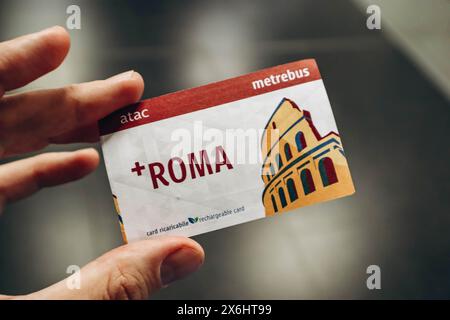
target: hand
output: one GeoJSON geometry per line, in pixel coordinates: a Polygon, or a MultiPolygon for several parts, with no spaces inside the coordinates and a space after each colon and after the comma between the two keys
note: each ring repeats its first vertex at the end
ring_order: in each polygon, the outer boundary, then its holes
{"type": "MultiPolygon", "coordinates": [[[[99,141],[97,121],[108,114],[125,105],[139,101],[144,87],[143,79],[138,73],[131,71],[104,80],[72,85],[62,88],[9,95],[4,95],[6,91],[21,87],[58,67],[64,59],[69,49],[70,41],[68,33],[61,27],[53,27],[37,33],[0,43],[0,158],[41,149],[51,143],[94,142],[99,141]]],[[[26,299],[144,299],[160,288],[195,271],[203,263],[204,253],[201,247],[195,241],[182,237],[161,237],[134,243],[112,250],[83,268],[80,273],[81,289],[69,289],[65,280],[38,292],[22,296],[0,296],[5,299],[19,298],[26,299]]],[[[48,153],[0,166],[0,214],[7,203],[18,200],[35,192],[42,188],[56,185],[79,179],[93,171],[98,166],[99,156],[93,148],[74,152],[48,153]]]]}

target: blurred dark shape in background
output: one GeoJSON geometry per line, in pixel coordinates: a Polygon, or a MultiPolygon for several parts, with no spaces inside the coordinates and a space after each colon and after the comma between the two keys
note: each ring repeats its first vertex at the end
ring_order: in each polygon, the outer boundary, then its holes
{"type": "MultiPolygon", "coordinates": [[[[51,1],[1,0],[0,5],[0,41],[56,24],[65,25],[67,5],[78,4],[81,8],[82,30],[71,30],[72,49],[64,65],[55,72],[27,86],[27,90],[103,78],[130,69],[138,70],[146,80],[145,98],[239,75],[262,68],[305,58],[316,58],[324,80],[343,141],[357,191],[354,196],[306,208],[281,216],[229,228],[195,237],[204,247],[207,255],[206,264],[197,274],[158,293],[154,298],[294,298],[450,298],[450,242],[449,165],[450,107],[449,37],[450,3],[444,0],[422,1],[323,1],[312,0],[294,1],[51,1]],[[382,30],[368,30],[366,8],[372,2],[381,6],[382,30]],[[382,290],[371,290],[366,287],[367,267],[373,264],[380,265],[382,274],[382,290]]],[[[69,265],[82,265],[122,243],[104,166],[102,164],[95,173],[78,182],[42,191],[28,199],[9,206],[0,221],[0,292],[4,294],[22,294],[43,288],[67,276],[66,270],[69,265]]],[[[83,145],[51,146],[46,150],[73,150],[83,145]]]]}

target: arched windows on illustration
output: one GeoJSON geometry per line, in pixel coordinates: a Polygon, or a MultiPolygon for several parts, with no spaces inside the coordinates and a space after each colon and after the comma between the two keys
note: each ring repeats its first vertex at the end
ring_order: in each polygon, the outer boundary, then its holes
{"type": "Polygon", "coordinates": [[[290,179],[288,179],[286,184],[287,186],[289,197],[291,202],[293,202],[298,199],[298,196],[294,181],[293,180],[291,177],[290,179]]]}
{"type": "Polygon", "coordinates": [[[273,129],[276,129],[276,123],[274,122],[272,122],[272,125],[273,129]]]}
{"type": "Polygon", "coordinates": [[[305,169],[301,172],[300,176],[304,192],[305,195],[308,195],[310,193],[315,191],[315,187],[310,170],[309,169],[305,169]]]}
{"type": "Polygon", "coordinates": [[[278,169],[279,170],[283,165],[281,157],[279,153],[277,153],[275,157],[275,159],[278,169]]]}
{"type": "Polygon", "coordinates": [[[288,161],[292,158],[292,154],[291,149],[289,143],[286,143],[284,146],[284,151],[286,160],[288,161]]]}
{"type": "Polygon", "coordinates": [[[306,146],[306,141],[303,132],[302,133],[301,131],[296,134],[295,138],[297,149],[299,152],[305,148],[306,146]]]}
{"type": "Polygon", "coordinates": [[[275,171],[273,166],[274,165],[270,164],[270,171],[272,178],[275,174],[275,171]]]}
{"type": "Polygon", "coordinates": [[[324,187],[335,183],[339,181],[338,180],[334,165],[330,157],[325,157],[320,160],[318,165],[322,182],[324,187]]]}
{"type": "Polygon", "coordinates": [[[271,199],[274,210],[274,212],[277,212],[278,210],[274,195],[271,195],[271,199]]]}
{"type": "Polygon", "coordinates": [[[278,193],[280,198],[281,205],[283,208],[287,206],[287,202],[286,197],[284,191],[285,190],[281,187],[278,189],[278,193]]]}

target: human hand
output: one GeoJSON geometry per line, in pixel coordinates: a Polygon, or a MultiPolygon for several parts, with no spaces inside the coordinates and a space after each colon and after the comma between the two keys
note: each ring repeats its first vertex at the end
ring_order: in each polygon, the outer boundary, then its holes
{"type": "MultiPolygon", "coordinates": [[[[138,73],[131,71],[104,80],[72,85],[58,89],[42,90],[11,95],[4,95],[7,91],[21,87],[58,67],[62,62],[69,50],[70,42],[68,33],[61,27],[53,27],[42,31],[0,43],[0,158],[41,149],[51,143],[95,142],[99,140],[97,124],[98,120],[121,107],[139,101],[144,87],[143,79],[138,73]]],[[[200,245],[188,238],[167,236],[125,245],[109,252],[82,268],[80,273],[81,289],[69,289],[64,280],[50,287],[29,295],[17,296],[0,296],[1,299],[144,299],[160,288],[195,271],[203,263],[204,253],[200,245]]],[[[93,171],[98,166],[99,156],[93,148],[72,152],[47,153],[26,159],[8,163],[0,166],[0,214],[7,203],[21,199],[43,188],[60,184],[79,179],[93,171]]]]}

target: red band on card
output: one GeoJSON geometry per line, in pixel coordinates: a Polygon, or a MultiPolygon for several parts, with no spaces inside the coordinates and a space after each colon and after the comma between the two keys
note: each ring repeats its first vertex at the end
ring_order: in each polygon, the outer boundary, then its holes
{"type": "Polygon", "coordinates": [[[299,84],[321,79],[317,65],[314,59],[307,59],[270,68],[234,78],[190,89],[180,91],[145,100],[121,109],[99,121],[100,135],[104,135],[172,117],[220,105],[299,84]]]}

